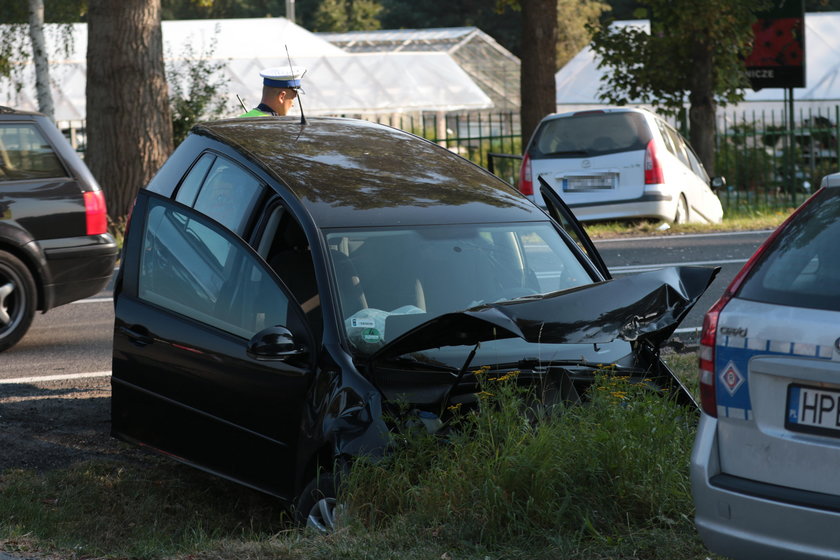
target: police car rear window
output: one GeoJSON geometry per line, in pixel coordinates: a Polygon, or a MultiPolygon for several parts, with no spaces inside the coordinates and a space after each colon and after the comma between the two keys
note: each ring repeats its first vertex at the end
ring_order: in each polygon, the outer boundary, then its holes
{"type": "Polygon", "coordinates": [[[840,259],[837,242],[840,237],[840,189],[822,189],[796,217],[764,255],[740,289],[738,296],[743,299],[788,306],[840,311],[840,259]]]}
{"type": "Polygon", "coordinates": [[[550,120],[543,122],[532,143],[529,154],[532,158],[549,157],[572,158],[588,157],[628,151],[643,150],[652,137],[647,124],[642,114],[630,112],[607,113],[588,112],[550,120]]]}

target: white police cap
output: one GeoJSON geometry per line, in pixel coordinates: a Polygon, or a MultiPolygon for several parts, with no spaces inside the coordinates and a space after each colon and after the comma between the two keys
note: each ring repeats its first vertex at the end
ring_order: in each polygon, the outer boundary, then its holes
{"type": "Polygon", "coordinates": [[[297,66],[278,67],[266,68],[259,73],[263,79],[263,85],[278,88],[297,88],[301,86],[301,79],[306,69],[297,66]]]}

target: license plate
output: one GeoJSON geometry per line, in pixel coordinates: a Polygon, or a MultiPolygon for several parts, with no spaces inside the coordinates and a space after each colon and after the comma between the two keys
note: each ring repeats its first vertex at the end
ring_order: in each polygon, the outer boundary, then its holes
{"type": "Polygon", "coordinates": [[[840,391],[794,384],[788,386],[786,418],[785,425],[788,430],[816,433],[834,436],[840,436],[840,391]]]}
{"type": "Polygon", "coordinates": [[[603,175],[583,176],[562,177],[563,191],[593,191],[614,189],[616,181],[616,174],[601,174],[603,175]]]}

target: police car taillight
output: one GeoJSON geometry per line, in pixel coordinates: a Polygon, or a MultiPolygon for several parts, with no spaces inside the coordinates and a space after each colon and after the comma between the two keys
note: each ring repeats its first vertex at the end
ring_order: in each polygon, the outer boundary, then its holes
{"type": "Polygon", "coordinates": [[[715,303],[705,315],[703,325],[698,352],[699,362],[699,384],[701,405],[702,411],[713,417],[717,417],[717,408],[715,392],[715,343],[718,319],[720,312],[729,300],[731,296],[727,293],[715,303]]]}
{"type": "Polygon", "coordinates": [[[520,168],[520,173],[518,189],[524,195],[529,196],[533,195],[533,184],[531,168],[531,160],[528,154],[526,152],[523,157],[522,164],[520,168]]]}

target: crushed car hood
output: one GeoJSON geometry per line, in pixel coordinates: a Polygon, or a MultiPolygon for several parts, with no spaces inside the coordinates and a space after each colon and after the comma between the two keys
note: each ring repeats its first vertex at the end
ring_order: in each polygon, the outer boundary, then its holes
{"type": "Polygon", "coordinates": [[[463,311],[442,315],[420,325],[398,337],[377,351],[370,360],[386,359],[421,350],[456,345],[473,345],[484,341],[517,337],[532,343],[606,343],[618,338],[632,342],[646,342],[657,348],[667,340],[719,272],[719,267],[685,267],[665,268],[562,291],[483,305],[463,311]]]}

